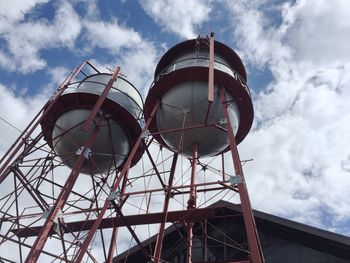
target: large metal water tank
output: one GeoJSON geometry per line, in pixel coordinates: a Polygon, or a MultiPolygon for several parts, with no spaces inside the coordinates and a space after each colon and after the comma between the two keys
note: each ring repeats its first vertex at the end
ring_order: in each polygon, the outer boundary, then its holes
{"type": "Polygon", "coordinates": [[[154,76],[154,82],[147,96],[145,104],[145,119],[149,119],[150,113],[155,105],[160,102],[156,115],[152,120],[149,129],[158,142],[174,151],[182,153],[188,156],[192,156],[193,145],[197,143],[199,156],[203,157],[216,155],[229,150],[229,143],[226,130],[226,122],[220,97],[220,89],[224,88],[228,106],[229,119],[234,133],[237,144],[243,140],[251,128],[253,117],[253,108],[249,90],[246,81],[246,71],[240,58],[232,49],[220,42],[214,41],[214,100],[211,104],[208,118],[208,82],[209,60],[209,48],[198,48],[198,43],[209,43],[204,39],[193,39],[181,43],[173,47],[165,53],[158,63],[154,76]]]}
{"type": "MultiPolygon", "coordinates": [[[[121,165],[126,159],[134,143],[141,133],[141,127],[144,123],[143,116],[143,101],[141,96],[134,86],[122,77],[118,77],[114,83],[101,108],[99,115],[103,116],[95,140],[90,148],[89,155],[81,168],[81,172],[86,173],[94,173],[105,172],[121,165]]],[[[65,165],[73,167],[79,155],[79,151],[81,148],[91,136],[95,125],[92,125],[87,132],[82,131],[82,125],[89,115],[96,102],[102,93],[112,74],[102,73],[89,76],[80,82],[69,85],[48,112],[45,113],[41,124],[45,139],[55,152],[62,160],[65,165]]],[[[132,165],[138,161],[143,152],[141,146],[132,162],[132,165]]]]}

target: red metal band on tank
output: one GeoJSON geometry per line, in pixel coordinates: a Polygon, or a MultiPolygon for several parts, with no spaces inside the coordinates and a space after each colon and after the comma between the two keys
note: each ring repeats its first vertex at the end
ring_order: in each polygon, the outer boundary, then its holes
{"type": "MultiPolygon", "coordinates": [[[[239,127],[236,136],[237,145],[246,137],[251,127],[253,120],[253,108],[250,96],[246,87],[242,87],[241,81],[226,73],[214,68],[215,84],[219,86],[224,86],[226,91],[233,97],[238,106],[241,118],[239,127]]],[[[186,67],[170,72],[159,79],[150,90],[146,99],[144,111],[146,121],[149,117],[149,111],[162,97],[169,89],[169,87],[188,81],[200,81],[207,82],[208,80],[207,67],[186,67]]],[[[166,145],[159,133],[156,118],[153,118],[149,129],[151,133],[153,132],[158,133],[153,135],[157,141],[161,142],[166,145]]],[[[228,146],[223,152],[227,151],[229,148],[228,146]]]]}
{"type": "MultiPolygon", "coordinates": [[[[93,106],[96,102],[99,96],[94,94],[88,93],[78,92],[76,93],[71,93],[65,94],[58,98],[58,99],[42,119],[41,124],[44,138],[51,147],[53,147],[52,142],[52,131],[53,127],[52,124],[56,121],[58,117],[64,113],[74,109],[84,109],[91,110],[93,106]]],[[[108,98],[107,97],[102,105],[102,109],[108,111],[115,122],[123,124],[122,128],[126,131],[125,133],[128,137],[131,146],[133,145],[141,132],[141,127],[137,120],[124,108],[108,98]]],[[[141,157],[144,151],[142,145],[135,157],[132,162],[132,165],[136,164],[141,157]]]]}

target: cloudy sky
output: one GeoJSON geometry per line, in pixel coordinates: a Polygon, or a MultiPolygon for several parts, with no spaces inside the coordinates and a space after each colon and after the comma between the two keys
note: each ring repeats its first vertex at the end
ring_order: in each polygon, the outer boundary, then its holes
{"type": "Polygon", "coordinates": [[[350,49],[350,2],[346,0],[302,0],[298,1],[268,0],[211,1],[207,0],[122,1],[64,0],[55,1],[43,0],[13,0],[0,2],[0,152],[4,153],[19,133],[14,127],[21,129],[41,107],[73,67],[88,59],[100,68],[120,65],[127,78],[146,96],[157,61],[168,48],[181,41],[214,31],[216,39],[234,48],[241,57],[248,70],[248,83],[252,92],[255,111],[254,125],[251,132],[239,147],[241,159],[254,159],[244,166],[253,208],[344,234],[350,234],[350,49]]]}

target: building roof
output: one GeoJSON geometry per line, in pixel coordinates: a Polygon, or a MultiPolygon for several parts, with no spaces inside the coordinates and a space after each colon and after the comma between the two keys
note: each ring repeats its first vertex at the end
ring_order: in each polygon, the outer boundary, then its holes
{"type": "MultiPolygon", "coordinates": [[[[307,225],[283,218],[255,210],[253,212],[259,234],[269,233],[289,241],[294,242],[306,247],[345,259],[350,259],[350,238],[346,236],[331,232],[307,225]]],[[[213,214],[208,214],[208,220],[219,220],[224,218],[226,220],[237,220],[241,214],[241,210],[240,205],[233,204],[225,201],[218,201],[210,206],[214,212],[213,214]]],[[[120,262],[127,257],[133,257],[131,255],[140,253],[139,245],[134,247],[115,257],[113,262],[120,262]]],[[[185,232],[183,225],[181,222],[173,222],[175,223],[165,230],[165,237],[181,230],[184,234],[185,232]]],[[[153,247],[156,240],[156,235],[142,242],[142,247],[153,247]]],[[[265,241],[260,238],[263,246],[265,241]]]]}

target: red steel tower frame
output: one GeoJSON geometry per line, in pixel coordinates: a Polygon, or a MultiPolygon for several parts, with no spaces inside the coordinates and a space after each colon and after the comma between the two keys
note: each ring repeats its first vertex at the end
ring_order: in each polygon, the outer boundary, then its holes
{"type": "MultiPolygon", "coordinates": [[[[139,246],[145,257],[145,261],[165,262],[162,253],[162,247],[166,224],[173,222],[182,223],[187,229],[187,263],[192,262],[192,249],[193,223],[213,217],[214,208],[209,206],[213,200],[225,199],[226,195],[239,196],[245,227],[248,244],[246,248],[248,257],[245,262],[260,263],[264,261],[236,143],[231,125],[228,121],[225,131],[229,139],[229,154],[221,154],[211,159],[201,160],[198,156],[198,146],[194,144],[191,158],[186,158],[159,145],[148,131],[161,102],[155,102],[147,114],[146,122],[139,137],[135,141],[124,163],[119,167],[112,167],[108,172],[97,174],[82,175],[79,170],[86,159],[86,152],[98,134],[102,118],[100,110],[113,83],[120,73],[120,67],[116,68],[103,92],[91,111],[87,119],[81,122],[82,131],[92,128],[93,132],[83,147],[73,168],[66,169],[56,154],[43,139],[43,132],[40,128],[40,124],[47,113],[68,86],[86,75],[85,71],[100,73],[90,62],[86,61],[73,70],[43,108],[34,118],[1,160],[0,175],[1,190],[6,189],[0,196],[0,259],[6,262],[56,262],[56,260],[66,262],[99,261],[112,262],[126,235],[133,241],[129,244],[139,246]],[[155,225],[153,233],[157,233],[156,243],[151,252],[143,246],[142,241],[146,237],[137,229],[139,225],[155,225]],[[131,168],[135,156],[139,154],[142,146],[145,152],[137,167],[131,168]],[[5,255],[1,250],[15,249],[5,255]],[[204,173],[206,177],[199,178],[198,173],[204,173]],[[229,171],[230,162],[235,171],[229,171]],[[214,159],[216,166],[210,166],[214,159]]],[[[211,35],[209,45],[210,51],[208,82],[208,114],[214,97],[214,36],[211,35]]],[[[220,99],[226,119],[230,119],[226,107],[230,102],[226,99],[224,87],[220,87],[220,99]]],[[[201,127],[215,126],[206,119],[201,127]]],[[[183,129],[195,129],[200,127],[196,126],[183,129]]],[[[174,132],[170,130],[161,133],[174,132]]]]}

